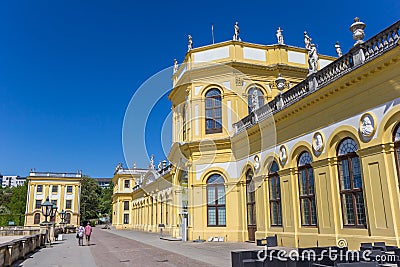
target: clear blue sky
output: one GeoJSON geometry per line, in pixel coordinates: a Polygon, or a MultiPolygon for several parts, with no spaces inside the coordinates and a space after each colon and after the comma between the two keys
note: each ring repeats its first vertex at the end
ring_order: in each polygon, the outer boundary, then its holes
{"type": "MultiPolygon", "coordinates": [[[[275,31],[278,26],[282,27],[286,44],[303,47],[303,30],[307,31],[317,45],[319,53],[335,56],[334,43],[339,40],[345,53],[353,44],[349,27],[356,15],[366,24],[366,39],[379,32],[399,19],[400,1],[367,1],[236,1],[227,2],[207,1],[183,1],[179,3],[172,1],[69,1],[42,0],[30,1],[8,0],[0,3],[0,173],[27,176],[31,167],[41,171],[73,172],[80,169],[91,177],[112,177],[116,163],[124,161],[122,146],[122,128],[125,111],[136,89],[153,74],[171,65],[174,58],[181,62],[186,52],[188,33],[193,36],[194,47],[211,44],[211,24],[214,23],[216,42],[232,39],[234,21],[239,21],[242,40],[255,43],[270,44],[276,43],[275,31]]],[[[154,140],[154,148],[148,153],[154,153],[157,161],[164,158],[161,152],[159,127],[150,123],[147,127],[151,133],[147,135],[154,140]]],[[[157,107],[157,115],[170,112],[169,103],[164,99],[157,107]]],[[[137,166],[147,166],[148,162],[146,155],[137,153],[137,166]]]]}

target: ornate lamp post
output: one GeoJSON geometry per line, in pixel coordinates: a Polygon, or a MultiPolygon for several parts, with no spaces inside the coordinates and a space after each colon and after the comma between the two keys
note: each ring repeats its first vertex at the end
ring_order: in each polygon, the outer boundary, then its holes
{"type": "Polygon", "coordinates": [[[41,209],[42,213],[45,217],[45,221],[41,223],[42,224],[40,225],[45,227],[45,244],[50,244],[51,246],[51,242],[49,236],[49,228],[50,222],[46,218],[52,215],[53,204],[49,201],[49,197],[47,197],[45,203],[44,201],[41,205],[41,209]]]}
{"type": "Polygon", "coordinates": [[[47,197],[45,203],[44,201],[41,205],[41,209],[42,213],[45,217],[45,221],[43,222],[42,223],[42,224],[46,224],[50,222],[47,221],[47,216],[48,218],[51,214],[51,212],[53,205],[49,200],[49,197],[47,197]]]}
{"type": "Polygon", "coordinates": [[[57,211],[58,207],[54,204],[52,204],[51,212],[50,216],[51,218],[56,216],[57,211]]]}

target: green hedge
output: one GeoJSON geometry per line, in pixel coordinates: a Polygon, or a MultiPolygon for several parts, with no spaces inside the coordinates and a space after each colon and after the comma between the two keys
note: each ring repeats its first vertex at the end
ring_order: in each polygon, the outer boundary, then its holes
{"type": "Polygon", "coordinates": [[[9,222],[14,222],[14,226],[23,226],[24,224],[24,218],[25,218],[24,214],[0,214],[0,226],[9,226],[9,222]]]}

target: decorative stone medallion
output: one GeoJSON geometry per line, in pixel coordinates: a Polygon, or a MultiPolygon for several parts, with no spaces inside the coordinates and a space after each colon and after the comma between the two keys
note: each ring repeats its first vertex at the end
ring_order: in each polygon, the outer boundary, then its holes
{"type": "Polygon", "coordinates": [[[321,132],[316,132],[313,137],[313,139],[312,146],[315,152],[322,152],[324,148],[324,138],[321,132]]]}
{"type": "Polygon", "coordinates": [[[376,130],[376,121],[372,113],[366,113],[362,115],[359,124],[359,131],[363,138],[368,139],[370,139],[374,134],[376,130]]]}
{"type": "Polygon", "coordinates": [[[287,150],[286,146],[282,145],[279,150],[279,157],[281,164],[281,165],[285,165],[285,164],[287,161],[288,156],[287,155],[287,150]]]}
{"type": "Polygon", "coordinates": [[[259,157],[260,156],[256,155],[254,157],[254,167],[256,171],[258,171],[260,167],[260,162],[259,157]]]}

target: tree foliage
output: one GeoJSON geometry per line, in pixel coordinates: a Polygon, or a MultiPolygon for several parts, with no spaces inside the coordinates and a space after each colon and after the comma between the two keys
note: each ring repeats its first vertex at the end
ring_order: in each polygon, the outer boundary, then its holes
{"type": "Polygon", "coordinates": [[[81,217],[81,221],[87,221],[98,217],[100,198],[100,194],[101,190],[96,180],[91,178],[87,176],[84,176],[82,181],[81,188],[80,207],[81,217]]]}

